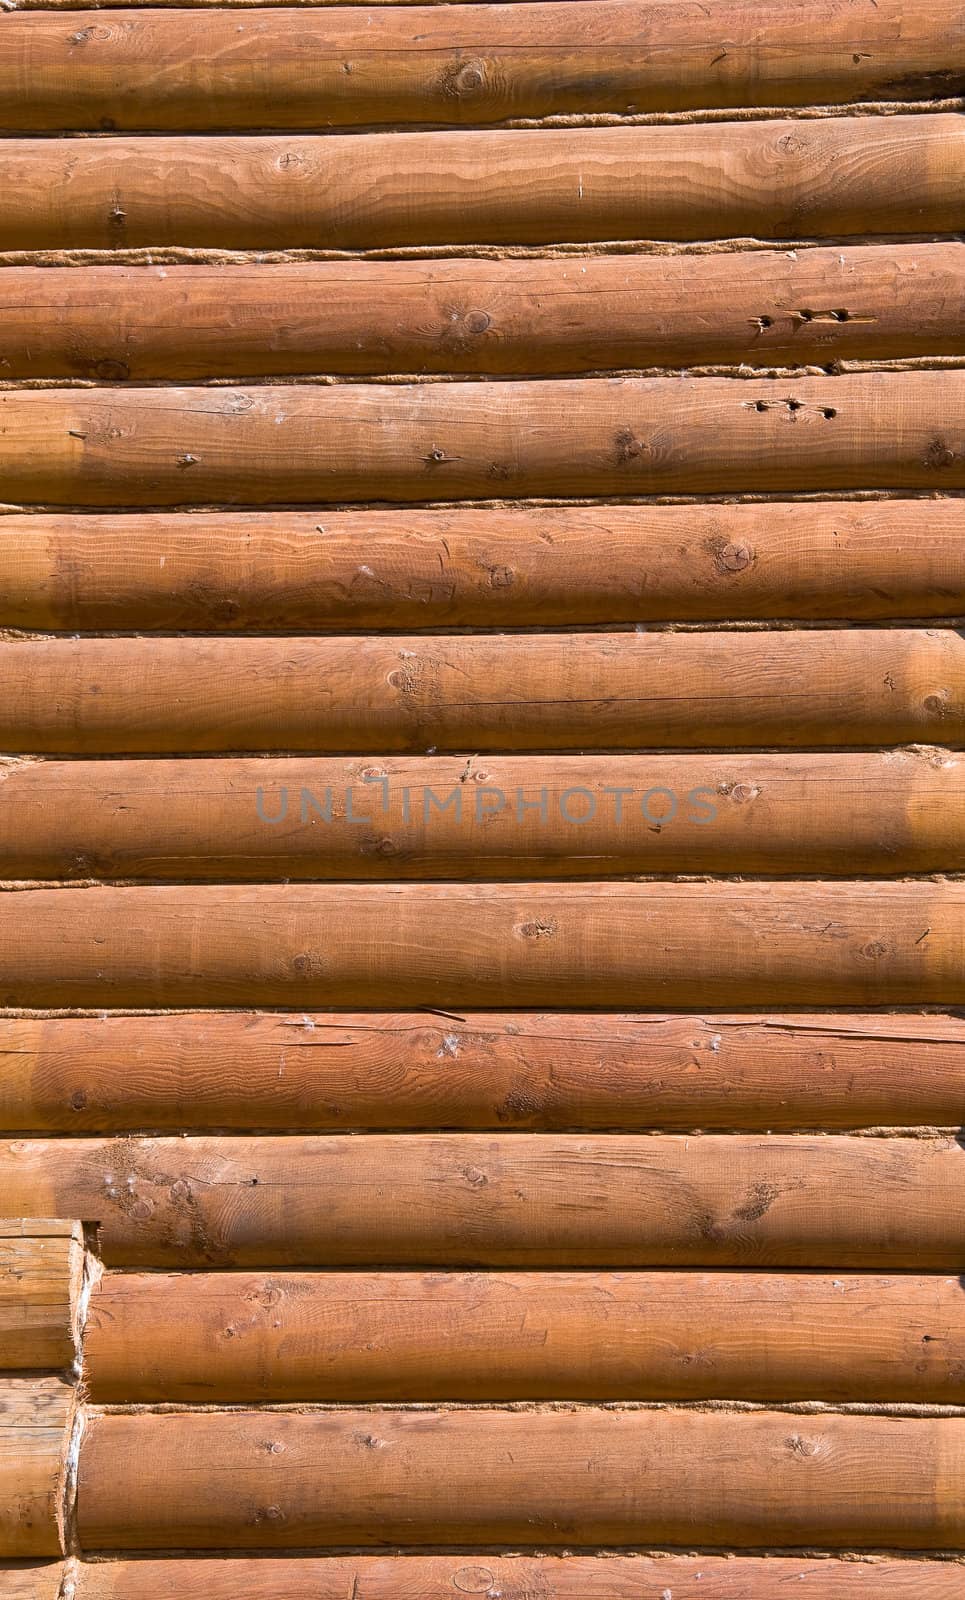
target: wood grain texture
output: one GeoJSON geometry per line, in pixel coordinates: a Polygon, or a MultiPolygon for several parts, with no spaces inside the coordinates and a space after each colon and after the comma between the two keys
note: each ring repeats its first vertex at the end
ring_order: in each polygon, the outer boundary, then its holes
{"type": "Polygon", "coordinates": [[[107,140],[5,139],[0,150],[0,182],[6,198],[0,221],[0,250],[184,246],[188,247],[357,249],[436,244],[532,244],[630,239],[697,240],[737,236],[782,239],[958,232],[965,167],[965,131],[957,114],[902,116],[520,131],[463,131],[360,134],[349,139],[300,135],[265,137],[115,136],[107,140]]]}
{"type": "Polygon", "coordinates": [[[83,1233],[79,1222],[34,1220],[23,1217],[13,1221],[0,1221],[0,1368],[7,1370],[28,1369],[59,1369],[71,1366],[75,1357],[76,1307],[83,1267],[83,1233]]]}
{"type": "MultiPolygon", "coordinates": [[[[466,1593],[507,1600],[523,1600],[535,1593],[547,1600],[664,1600],[668,1591],[682,1600],[786,1600],[788,1589],[801,1600],[869,1600],[961,1600],[962,1567],[958,1562],[886,1557],[841,1560],[794,1557],[631,1555],[503,1556],[488,1552],[478,1555],[371,1555],[268,1558],[223,1557],[120,1560],[82,1565],[78,1574],[78,1600],[180,1600],[201,1594],[208,1600],[234,1600],[240,1592],[254,1600],[345,1600],[354,1583],[360,1600],[454,1600],[466,1593]]],[[[3,1589],[5,1600],[23,1600],[22,1592],[3,1589]]]]}
{"type": "Polygon", "coordinates": [[[73,1386],[57,1377],[4,1377],[0,1381],[0,1557],[13,1558],[59,1555],[61,1550],[63,1479],[67,1438],[72,1414],[73,1386]]]}
{"type": "Polygon", "coordinates": [[[370,757],[363,770],[377,776],[382,767],[372,754],[409,753],[749,747],[807,748],[913,743],[959,746],[965,739],[965,638],[953,628],[720,632],[292,638],[21,639],[0,643],[0,748],[31,753],[114,754],[257,751],[358,753],[370,757]]]}
{"type": "MultiPolygon", "coordinates": [[[[158,508],[214,503],[259,506],[371,501],[406,502],[511,496],[599,496],[883,489],[956,490],[965,487],[965,370],[758,379],[673,376],[545,381],[268,386],[252,388],[36,389],[0,391],[0,470],[6,502],[48,506],[158,508]]],[[[75,140],[79,150],[103,142],[75,140]]]]}
{"type": "MultiPolygon", "coordinates": [[[[709,254],[591,256],[550,259],[368,261],[216,266],[6,267],[0,279],[0,326],[5,378],[77,377],[105,382],[334,374],[369,375],[401,373],[563,374],[605,369],[728,363],[771,365],[954,355],[962,351],[965,310],[965,244],[947,243],[709,254]]],[[[0,29],[35,23],[40,14],[0,18],[0,29]]],[[[78,21],[49,13],[41,20],[59,29],[76,28],[78,21]]]]}
{"type": "Polygon", "coordinates": [[[703,1413],[690,1411],[604,1411],[580,1408],[569,1411],[344,1411],[304,1416],[250,1412],[93,1417],[81,1446],[77,1522],[86,1549],[229,1548],[408,1544],[618,1545],[654,1543],[751,1547],[808,1545],[819,1526],[826,1547],[923,1549],[961,1546],[964,1538],[965,1419],[901,1419],[871,1416],[703,1413]]]}
{"type": "Polygon", "coordinates": [[[325,632],[460,627],[498,628],[737,618],[866,619],[940,617],[961,612],[965,581],[965,500],[951,498],[846,502],[457,508],[194,514],[5,515],[0,523],[0,626],[67,631],[325,632]]]}
{"type": "Polygon", "coordinates": [[[5,1600],[59,1600],[65,1564],[59,1561],[24,1560],[9,1562],[0,1560],[0,1595],[5,1600]]]}
{"type": "Polygon", "coordinates": [[[93,1403],[450,1402],[565,1400],[702,1400],[960,1403],[965,1365],[965,1297],[959,1277],[772,1275],[742,1272],[450,1274],[392,1273],[256,1274],[237,1273],[107,1274],[92,1294],[84,1344],[85,1377],[93,1403]]]}
{"type": "Polygon", "coordinates": [[[12,761],[0,783],[0,879],[137,879],[205,882],[287,880],[578,878],[690,872],[888,876],[953,870],[965,859],[965,758],[918,746],[912,750],[869,754],[576,756],[386,758],[375,762],[350,758],[114,761],[12,761]]]}
{"type": "Polygon", "coordinates": [[[86,1133],[195,1129],[340,1130],[365,1128],[498,1130],[769,1129],[958,1126],[965,1059],[965,1019],[959,1016],[852,1013],[739,1015],[468,1014],[463,1018],[418,1014],[207,1013],[35,1018],[0,1016],[0,1127],[20,1131],[86,1133]]]}
{"type": "Polygon", "coordinates": [[[56,887],[0,894],[0,1004],[13,1007],[299,1006],[366,1008],[552,1007],[845,1006],[955,1005],[965,1003],[965,881],[666,882],[633,883],[404,884],[56,887]]]}
{"type": "Polygon", "coordinates": [[[327,1267],[754,1267],[959,1273],[965,1241],[965,1149],[953,1138],[876,1138],[829,1135],[534,1135],[476,1134],[77,1139],[12,1141],[0,1147],[0,1200],[5,1210],[56,1209],[99,1223],[99,1248],[107,1267],[189,1269],[327,1267]]]}
{"type": "Polygon", "coordinates": [[[919,0],[910,15],[902,0],[881,0],[867,18],[835,0],[753,6],[740,0],[699,8],[605,0],[596,6],[574,3],[392,8],[370,7],[256,14],[241,30],[230,12],[194,12],[182,17],[144,12],[106,18],[99,12],[11,14],[0,23],[0,129],[9,130],[303,128],[399,123],[469,124],[564,113],[677,111],[706,106],[786,106],[874,99],[910,99],[956,93],[965,73],[965,14],[959,6],[919,0]]]}

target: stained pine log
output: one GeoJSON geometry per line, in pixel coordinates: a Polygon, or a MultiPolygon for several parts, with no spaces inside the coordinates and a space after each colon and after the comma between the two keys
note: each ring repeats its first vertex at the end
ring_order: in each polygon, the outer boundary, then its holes
{"type": "Polygon", "coordinates": [[[107,1274],[94,1291],[85,1333],[85,1379],[94,1403],[214,1403],[714,1399],[782,1401],[959,1403],[965,1351],[965,1299],[958,1276],[688,1273],[397,1273],[252,1274],[246,1273],[107,1274]]]}
{"type": "Polygon", "coordinates": [[[0,785],[0,879],[140,878],[180,881],[418,879],[591,878],[660,872],[868,875],[946,871],[965,861],[965,758],[918,747],[880,754],[602,757],[492,757],[483,765],[471,757],[358,759],[11,762],[0,785]]]}
{"type": "Polygon", "coordinates": [[[958,232],[965,170],[965,132],[956,113],[870,118],[789,119],[627,127],[359,134],[351,139],[301,135],[66,139],[6,139],[0,147],[0,182],[6,199],[0,218],[0,250],[180,246],[266,249],[292,247],[355,249],[442,244],[532,244],[630,239],[700,240],[733,236],[781,239],[958,232]]]}
{"type": "Polygon", "coordinates": [[[78,1222],[22,1219],[0,1222],[0,1369],[65,1369],[74,1362],[76,1306],[83,1266],[83,1232],[78,1222]]]}
{"type": "MultiPolygon", "coordinates": [[[[784,1557],[645,1555],[506,1556],[483,1554],[298,1557],[225,1557],[119,1560],[81,1565],[76,1575],[78,1600],[235,1600],[240,1593],[254,1600],[343,1600],[354,1591],[365,1600],[451,1600],[465,1593],[516,1600],[536,1593],[544,1600],[666,1600],[666,1594],[686,1596],[689,1588],[703,1600],[785,1600],[789,1589],[797,1600],[828,1600],[830,1585],[836,1600],[868,1600],[871,1594],[884,1600],[960,1600],[962,1575],[959,1562],[887,1558],[834,1560],[784,1557]]],[[[10,1590],[3,1586],[4,1600],[41,1600],[37,1590],[10,1590]]]]}
{"type": "Polygon", "coordinates": [[[450,1017],[421,1014],[229,1014],[0,1018],[0,1126],[13,1130],[96,1134],[147,1129],[319,1129],[611,1130],[725,1128],[766,1129],[956,1126],[961,1122],[961,1090],[965,1059],[965,1019],[960,1016],[850,1013],[739,1015],[470,1014],[450,1017]]]}
{"type": "Polygon", "coordinates": [[[0,76],[0,126],[3,130],[308,128],[395,123],[469,124],[564,113],[674,111],[705,107],[826,104],[867,99],[900,100],[959,94],[965,73],[965,16],[940,0],[917,0],[910,14],[903,0],[879,0],[866,17],[845,3],[762,4],[725,0],[701,8],[605,1],[592,6],[576,3],[386,8],[378,6],[258,13],[241,29],[230,11],[103,17],[102,11],[12,15],[2,20],[0,76]]]}
{"type": "Polygon", "coordinates": [[[777,503],[458,508],[195,514],[7,515],[0,526],[0,626],[73,631],[322,632],[433,627],[518,627],[736,618],[866,619],[939,617],[961,613],[965,591],[965,500],[950,499],[777,503]]]}
{"type": "Polygon", "coordinates": [[[92,1417],[80,1449],[78,1530],[85,1549],[218,1549],[402,1544],[431,1545],[702,1545],[740,1547],[809,1546],[818,1527],[827,1548],[937,1549],[960,1546],[965,1538],[965,1418],[931,1418],[575,1408],[570,1410],[338,1411],[302,1415],[249,1412],[113,1415],[92,1417]]]}
{"type": "MultiPolygon", "coordinates": [[[[566,257],[555,259],[361,261],[225,267],[127,266],[56,268],[7,267],[0,279],[0,333],[6,378],[80,377],[102,381],[383,373],[565,374],[603,369],[724,363],[821,364],[848,359],[947,356],[962,351],[965,304],[965,244],[950,243],[712,254],[566,257]]],[[[3,19],[0,28],[41,21],[61,29],[78,24],[50,13],[3,19]]]]}
{"type": "MultiPolygon", "coordinates": [[[[511,496],[583,496],[855,490],[955,490],[965,487],[965,370],[763,379],[688,377],[449,383],[132,389],[33,389],[0,391],[0,473],[7,503],[98,507],[175,506],[216,502],[256,505],[378,500],[404,502],[511,496]]],[[[102,143],[77,140],[76,149],[102,143]]]]}
{"type": "Polygon", "coordinates": [[[100,1223],[100,1249],[108,1267],[155,1269],[334,1267],[764,1267],[959,1273],[965,1241],[965,1150],[952,1138],[712,1135],[415,1134],[395,1135],[19,1140],[0,1147],[0,1201],[5,1209],[66,1210],[100,1223]]]}
{"type": "Polygon", "coordinates": [[[0,1595],[5,1600],[59,1600],[65,1575],[65,1563],[57,1560],[25,1560],[21,1561],[0,1561],[0,1595]]]}
{"type": "Polygon", "coordinates": [[[262,638],[132,638],[22,639],[0,643],[0,749],[77,754],[258,751],[355,752],[370,757],[359,773],[378,779],[383,769],[372,753],[409,753],[749,747],[807,748],[912,743],[959,745],[965,740],[965,638],[953,628],[720,632],[262,638]]]}
{"type": "Polygon", "coordinates": [[[965,1002],[965,883],[957,882],[655,882],[487,884],[220,885],[42,888],[0,895],[0,1001],[15,1007],[119,1007],[257,1005],[343,1007],[529,1007],[953,1005],[965,1002]]]}
{"type": "Polygon", "coordinates": [[[59,1555],[62,1547],[64,1476],[68,1435],[72,1416],[73,1389],[70,1383],[57,1377],[4,1377],[0,1381],[0,1558],[19,1558],[59,1555]]]}
{"type": "Polygon", "coordinates": [[[965,883],[957,881],[658,882],[401,884],[397,883],[77,887],[38,888],[0,895],[0,1004],[17,1007],[294,1006],[377,1008],[714,1006],[955,1005],[965,1002],[965,883]]]}

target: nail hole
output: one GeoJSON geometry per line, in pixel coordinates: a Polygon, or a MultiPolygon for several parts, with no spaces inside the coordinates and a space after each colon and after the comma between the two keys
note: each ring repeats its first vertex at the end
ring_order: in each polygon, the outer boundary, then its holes
{"type": "Polygon", "coordinates": [[[837,415],[836,409],[831,407],[822,408],[822,414],[824,418],[829,420],[834,419],[837,415]]]}

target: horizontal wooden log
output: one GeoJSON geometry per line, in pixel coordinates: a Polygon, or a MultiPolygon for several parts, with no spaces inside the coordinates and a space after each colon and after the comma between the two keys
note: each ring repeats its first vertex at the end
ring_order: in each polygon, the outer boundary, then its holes
{"type": "MultiPolygon", "coordinates": [[[[78,1600],[184,1600],[203,1595],[206,1600],[233,1600],[241,1593],[253,1600],[342,1600],[355,1589],[366,1600],[447,1600],[464,1593],[518,1600],[535,1593],[545,1600],[665,1600],[666,1593],[686,1597],[689,1585],[702,1600],[786,1600],[789,1586],[796,1600],[827,1600],[831,1583],[835,1600],[866,1600],[870,1590],[885,1600],[960,1600],[961,1566],[956,1562],[903,1558],[848,1559],[734,1556],[627,1555],[505,1556],[487,1552],[477,1555],[220,1557],[122,1560],[81,1564],[76,1575],[78,1600]]],[[[34,1600],[35,1592],[2,1588],[5,1600],[34,1600]]]]}
{"type": "Polygon", "coordinates": [[[860,754],[492,757],[484,765],[464,756],[366,761],[350,758],[140,761],[10,761],[0,782],[0,879],[136,879],[198,881],[413,879],[594,878],[656,872],[869,875],[949,871],[965,860],[965,758],[918,747],[908,751],[860,754]]]}
{"type": "Polygon", "coordinates": [[[628,883],[405,884],[59,887],[0,894],[0,1003],[12,1007],[130,1008],[212,1006],[458,1007],[847,1006],[955,1005],[965,1003],[965,882],[657,882],[628,883]]]}
{"type": "Polygon", "coordinates": [[[0,126],[4,131],[79,129],[228,130],[273,127],[304,128],[400,123],[468,124],[570,113],[676,111],[702,107],[829,104],[858,100],[904,100],[960,93],[965,73],[965,17],[935,0],[919,0],[910,16],[901,0],[882,0],[866,19],[842,3],[751,6],[744,0],[725,0],[705,9],[604,0],[602,4],[558,3],[484,7],[366,7],[257,14],[241,29],[229,11],[103,17],[100,11],[14,14],[4,22],[0,90],[0,126]]]}
{"type": "Polygon", "coordinates": [[[960,197],[965,175],[965,130],[953,112],[873,118],[785,119],[696,125],[360,134],[349,139],[300,135],[259,137],[114,137],[108,140],[5,139],[0,149],[0,183],[6,198],[0,218],[0,250],[185,246],[189,247],[355,249],[444,244],[532,244],[630,239],[700,240],[732,236],[782,239],[958,232],[961,221],[960,197]]]}
{"type": "Polygon", "coordinates": [[[788,1547],[813,1545],[816,1529],[827,1548],[939,1549],[965,1542],[965,1419],[751,1413],[576,1408],[571,1410],[340,1411],[300,1415],[247,1412],[92,1417],[81,1446],[77,1524],[84,1549],[123,1549],[348,1546],[377,1544],[571,1546],[647,1544],[788,1547]]]}
{"type": "Polygon", "coordinates": [[[965,1240],[964,1150],[953,1138],[878,1138],[829,1135],[571,1135],[361,1135],[341,1136],[22,1140],[0,1146],[0,1198],[5,1210],[46,1208],[75,1214],[99,1225],[99,1250],[108,1267],[199,1269],[318,1267],[769,1267],[959,1272],[965,1240]]]}
{"type": "Polygon", "coordinates": [[[7,515],[0,525],[0,626],[44,630],[83,631],[318,632],[434,627],[517,627],[732,618],[866,619],[935,617],[959,614],[965,589],[965,500],[586,506],[363,510],[308,512],[108,515],[7,515]]]}
{"type": "Polygon", "coordinates": [[[68,1435],[72,1417],[73,1393],[71,1383],[56,1377],[3,1377],[0,1381],[0,1557],[17,1558],[59,1555],[62,1548],[64,1479],[68,1435]]]}
{"type": "Polygon", "coordinates": [[[732,747],[810,748],[927,742],[953,747],[965,741],[965,638],[953,629],[913,629],[584,634],[290,638],[21,639],[0,644],[0,748],[11,751],[81,754],[254,751],[356,752],[371,757],[360,772],[377,778],[382,769],[371,753],[479,752],[732,747]]]}
{"type": "Polygon", "coordinates": [[[511,496],[585,496],[869,489],[955,490],[965,487],[965,370],[763,379],[683,377],[460,383],[269,386],[244,390],[213,388],[7,390],[0,392],[0,472],[7,503],[100,507],[174,506],[217,502],[254,505],[371,501],[406,502],[511,496]]]}
{"type": "MultiPolygon", "coordinates": [[[[930,244],[709,254],[567,257],[552,259],[366,261],[218,267],[195,266],[7,267],[0,278],[0,326],[5,378],[77,377],[109,382],[336,374],[364,375],[402,373],[562,374],[605,369],[721,363],[822,364],[845,360],[953,355],[962,351],[965,304],[965,244],[930,244]]],[[[54,14],[34,13],[19,20],[77,27],[54,14]]]]}
{"type": "Polygon", "coordinates": [[[0,1127],[27,1132],[105,1133],[155,1129],[385,1129],[624,1130],[658,1128],[832,1129],[886,1126],[956,1126],[960,1123],[965,1021],[961,1016],[850,1013],[686,1016],[471,1013],[461,1018],[418,1014],[207,1014],[31,1018],[0,1016],[0,1127]]]}
{"type": "Polygon", "coordinates": [[[653,881],[640,883],[482,884],[221,885],[37,889],[0,896],[0,996],[7,1007],[288,1005],[358,1007],[580,1007],[794,1005],[953,1005],[965,1002],[965,882],[697,883],[653,881]]]}
{"type": "Polygon", "coordinates": [[[60,1561],[48,1560],[26,1561],[0,1561],[0,1595],[3,1600],[59,1600],[61,1585],[65,1575],[65,1564],[60,1561]]]}
{"type": "Polygon", "coordinates": [[[959,1403],[965,1353],[965,1297],[958,1277],[858,1276],[668,1273],[399,1274],[280,1274],[233,1273],[108,1274],[95,1289],[85,1330],[85,1378],[93,1403],[189,1403],[612,1400],[702,1400],[959,1403]]]}
{"type": "Polygon", "coordinates": [[[0,1369],[65,1369],[74,1363],[77,1300],[83,1268],[83,1233],[79,1222],[22,1219],[0,1222],[0,1369]]]}

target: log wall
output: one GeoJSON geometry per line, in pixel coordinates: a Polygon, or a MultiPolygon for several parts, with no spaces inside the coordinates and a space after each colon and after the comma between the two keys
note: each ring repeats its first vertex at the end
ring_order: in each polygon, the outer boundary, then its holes
{"type": "Polygon", "coordinates": [[[0,1],[0,1215],[0,1368],[0,1544],[3,1600],[532,1600],[959,1599],[965,1579],[965,1156],[961,1134],[965,1050],[965,244],[965,10],[957,0],[572,0],[422,5],[0,1]]]}

